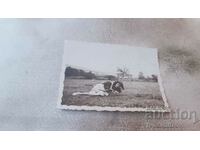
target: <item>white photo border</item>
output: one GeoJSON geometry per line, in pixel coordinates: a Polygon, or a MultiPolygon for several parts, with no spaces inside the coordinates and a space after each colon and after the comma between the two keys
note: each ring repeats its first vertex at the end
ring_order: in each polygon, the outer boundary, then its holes
{"type": "MultiPolygon", "coordinates": [[[[156,48],[151,48],[157,51],[156,59],[157,61],[157,66],[159,70],[158,75],[158,82],[160,90],[164,103],[164,109],[162,108],[150,108],[134,107],[130,108],[120,107],[99,106],[90,106],[84,105],[80,106],[74,105],[64,105],[60,104],[62,103],[63,92],[65,76],[65,69],[66,65],[65,58],[65,47],[66,43],[71,41],[73,40],[66,40],[64,43],[64,48],[62,58],[62,66],[60,76],[59,93],[57,103],[57,107],[58,109],[73,110],[82,110],[99,111],[110,111],[131,112],[168,112],[172,111],[170,110],[166,95],[164,89],[160,73],[160,67],[158,57],[158,52],[156,48]]],[[[96,43],[98,42],[86,42],[88,43],[96,43]]],[[[99,44],[107,44],[109,43],[97,43],[99,44]]],[[[109,44],[111,45],[120,45],[118,44],[109,44]]],[[[84,42],[86,41],[75,41],[78,42],[84,42]]],[[[73,42],[75,42],[74,40],[73,42]]]]}

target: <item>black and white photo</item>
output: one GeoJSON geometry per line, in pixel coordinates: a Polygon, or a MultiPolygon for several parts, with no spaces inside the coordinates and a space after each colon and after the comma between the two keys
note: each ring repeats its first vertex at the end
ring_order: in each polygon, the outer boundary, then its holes
{"type": "Polygon", "coordinates": [[[61,73],[60,94],[58,102],[58,107],[62,109],[83,110],[110,111],[136,111],[165,112],[169,111],[169,108],[162,84],[161,78],[159,72],[159,67],[157,49],[155,48],[149,48],[137,47],[122,45],[110,44],[92,43],[88,42],[66,41],[64,50],[62,71],[61,73]]]}

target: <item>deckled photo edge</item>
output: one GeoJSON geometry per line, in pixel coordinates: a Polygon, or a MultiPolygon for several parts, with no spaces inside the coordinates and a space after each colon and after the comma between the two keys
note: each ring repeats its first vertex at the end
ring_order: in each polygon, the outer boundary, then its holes
{"type": "MultiPolygon", "coordinates": [[[[91,111],[110,111],[129,112],[170,112],[170,110],[168,102],[163,85],[163,84],[160,72],[160,66],[158,56],[158,52],[157,48],[148,48],[154,50],[156,53],[157,66],[159,71],[158,72],[158,81],[159,87],[164,103],[165,107],[164,109],[160,108],[159,109],[151,108],[144,108],[140,107],[136,108],[137,107],[129,108],[117,107],[99,106],[89,106],[85,105],[81,106],[73,105],[66,106],[68,105],[63,105],[61,104],[62,102],[63,93],[65,77],[65,68],[67,64],[66,63],[65,57],[66,55],[66,47],[68,42],[86,43],[91,44],[89,43],[98,44],[115,45],[115,46],[119,45],[121,46],[125,46],[137,48],[137,47],[134,46],[119,44],[99,43],[97,42],[77,41],[69,40],[65,40],[63,48],[62,59],[61,68],[60,79],[58,95],[57,106],[58,109],[70,110],[91,111]]],[[[138,47],[139,48],[146,48],[144,47],[138,47]]]]}

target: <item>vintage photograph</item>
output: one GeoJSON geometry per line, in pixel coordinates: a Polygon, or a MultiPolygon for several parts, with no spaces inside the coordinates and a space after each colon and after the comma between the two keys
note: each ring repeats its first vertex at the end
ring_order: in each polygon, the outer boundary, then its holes
{"type": "Polygon", "coordinates": [[[62,109],[81,110],[111,111],[132,111],[167,112],[170,110],[168,105],[159,71],[159,66],[157,50],[156,48],[150,48],[136,47],[123,45],[109,44],[95,43],[72,41],[66,41],[65,44],[62,69],[60,81],[60,94],[58,102],[58,107],[62,109]]]}

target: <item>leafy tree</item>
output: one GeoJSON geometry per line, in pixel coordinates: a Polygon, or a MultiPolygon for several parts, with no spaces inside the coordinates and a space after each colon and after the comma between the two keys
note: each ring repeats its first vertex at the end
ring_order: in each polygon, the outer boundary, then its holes
{"type": "Polygon", "coordinates": [[[151,77],[152,75],[152,80],[156,82],[158,81],[158,79],[157,75],[152,74],[151,77]]]}
{"type": "Polygon", "coordinates": [[[145,79],[143,72],[139,72],[138,77],[138,79],[145,79]]]}
{"type": "Polygon", "coordinates": [[[90,71],[91,72],[86,72],[86,71],[74,68],[70,67],[66,67],[65,72],[65,77],[81,76],[82,76],[87,79],[94,79],[96,77],[95,74],[90,71]]]}

